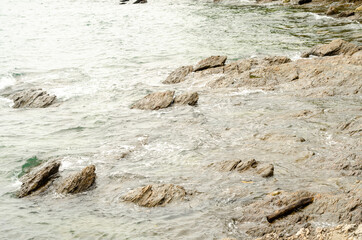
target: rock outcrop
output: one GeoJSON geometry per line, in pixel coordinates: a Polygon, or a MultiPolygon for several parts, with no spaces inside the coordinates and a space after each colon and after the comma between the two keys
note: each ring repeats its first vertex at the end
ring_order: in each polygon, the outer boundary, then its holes
{"type": "Polygon", "coordinates": [[[351,43],[345,41],[341,39],[338,39],[334,40],[328,44],[323,45],[319,45],[302,54],[301,57],[306,58],[312,55],[322,57],[326,56],[345,55],[352,55],[357,52],[361,50],[362,50],[362,48],[351,43]]]}
{"type": "Polygon", "coordinates": [[[180,186],[171,184],[163,184],[161,185],[148,185],[144,187],[138,188],[133,190],[124,196],[123,199],[126,201],[132,202],[140,206],[145,207],[149,207],[164,206],[169,203],[179,200],[183,200],[186,196],[186,192],[184,188],[180,186]]]}
{"type": "Polygon", "coordinates": [[[60,162],[59,162],[53,161],[55,162],[50,162],[40,166],[24,176],[21,180],[23,182],[20,191],[16,195],[20,198],[28,196],[28,195],[37,194],[46,190],[57,176],[58,170],[59,172],[60,162]]]}
{"type": "Polygon", "coordinates": [[[11,98],[14,102],[13,108],[44,108],[49,106],[54,103],[56,97],[55,95],[51,95],[41,89],[29,89],[31,90],[26,90],[16,93],[15,94],[11,96],[11,98]]]}
{"type": "Polygon", "coordinates": [[[196,92],[188,92],[184,93],[175,97],[174,102],[174,104],[184,105],[188,105],[193,106],[197,104],[199,97],[198,93],[196,92]]]}
{"type": "Polygon", "coordinates": [[[217,163],[212,164],[209,166],[216,167],[218,170],[227,172],[234,171],[241,173],[251,170],[252,170],[256,173],[265,178],[273,176],[274,172],[274,168],[273,164],[261,164],[254,159],[246,160],[243,161],[238,159],[236,160],[230,160],[224,161],[217,163]]]}
{"type": "Polygon", "coordinates": [[[173,102],[174,92],[175,91],[166,91],[164,92],[160,92],[152,93],[146,96],[135,103],[131,106],[131,109],[152,110],[156,110],[169,107],[173,102]]]}
{"type": "Polygon", "coordinates": [[[180,67],[175,70],[167,77],[165,81],[162,82],[165,84],[174,84],[179,83],[185,80],[186,76],[193,71],[193,66],[183,66],[181,67],[180,67]]]}
{"type": "Polygon", "coordinates": [[[65,194],[74,194],[86,191],[91,188],[94,184],[96,179],[96,175],[95,170],[96,170],[95,165],[92,165],[85,167],[82,171],[74,175],[67,178],[64,182],[60,184],[60,186],[57,191],[58,193],[65,194]]]}
{"type": "Polygon", "coordinates": [[[205,59],[204,59],[197,63],[193,69],[194,73],[195,72],[203,70],[210,68],[214,68],[222,66],[226,65],[225,64],[226,59],[227,61],[227,57],[225,56],[212,56],[205,59]]]}

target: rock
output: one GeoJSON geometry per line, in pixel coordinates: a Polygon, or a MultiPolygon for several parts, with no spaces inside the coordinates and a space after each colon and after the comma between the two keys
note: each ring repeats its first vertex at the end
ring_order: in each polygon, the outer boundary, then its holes
{"type": "Polygon", "coordinates": [[[64,182],[60,184],[60,186],[57,191],[58,193],[65,194],[74,194],[86,191],[87,190],[91,187],[92,187],[95,182],[96,178],[96,176],[95,169],[96,171],[95,165],[91,165],[86,167],[81,171],[74,175],[67,178],[64,182]]]}
{"type": "Polygon", "coordinates": [[[336,8],[332,6],[330,6],[327,11],[326,14],[327,15],[334,15],[338,13],[338,12],[337,8],[336,8]]]}
{"type": "Polygon", "coordinates": [[[203,70],[210,68],[213,68],[223,66],[225,65],[225,62],[227,58],[226,56],[212,56],[205,59],[204,59],[197,63],[193,70],[195,72],[203,70]]]}
{"type": "Polygon", "coordinates": [[[311,56],[309,55],[313,55],[321,57],[327,56],[342,55],[352,55],[362,49],[361,47],[345,41],[341,39],[338,39],[334,40],[328,44],[323,45],[319,45],[306,52],[301,55],[301,57],[305,58],[311,56]]]}
{"type": "Polygon", "coordinates": [[[183,187],[177,185],[169,184],[162,184],[160,185],[149,185],[133,190],[124,196],[123,199],[126,201],[132,202],[140,206],[145,207],[149,207],[164,206],[167,204],[177,200],[182,200],[186,197],[186,192],[183,187]]]}
{"type": "Polygon", "coordinates": [[[291,59],[285,56],[275,56],[271,57],[265,57],[263,60],[267,63],[264,63],[264,65],[268,65],[270,66],[283,64],[291,62],[291,59]]]}
{"type": "Polygon", "coordinates": [[[362,12],[362,5],[358,7],[355,9],[355,12],[362,12]]]}
{"type": "Polygon", "coordinates": [[[27,108],[25,107],[34,108],[44,108],[49,106],[55,102],[56,96],[54,95],[50,95],[45,91],[41,89],[29,89],[31,90],[26,90],[16,93],[15,94],[11,96],[11,98],[14,102],[13,108],[27,108]]]}
{"type": "Polygon", "coordinates": [[[258,163],[255,159],[251,159],[246,161],[242,161],[235,167],[236,171],[240,172],[240,173],[248,170],[252,168],[256,168],[258,164],[258,163]]]}
{"type": "Polygon", "coordinates": [[[174,91],[167,91],[163,92],[160,92],[152,93],[141,99],[132,105],[131,108],[132,109],[152,110],[156,110],[169,107],[173,102],[174,91]]]}
{"type": "Polygon", "coordinates": [[[272,164],[268,164],[268,165],[260,167],[257,171],[258,174],[265,178],[273,176],[274,172],[274,165],[272,164]]]}
{"type": "Polygon", "coordinates": [[[142,4],[147,3],[147,0],[137,0],[132,4],[142,4]]]}
{"type": "Polygon", "coordinates": [[[195,106],[197,104],[199,97],[198,93],[196,92],[187,92],[185,93],[184,93],[175,97],[174,102],[174,104],[186,105],[195,106]]]}
{"type": "Polygon", "coordinates": [[[173,84],[178,83],[184,81],[187,75],[193,71],[193,66],[183,66],[181,67],[180,67],[175,70],[169,75],[165,81],[162,82],[165,84],[173,84]]]}
{"type": "Polygon", "coordinates": [[[349,17],[355,15],[355,12],[353,11],[345,11],[341,12],[341,13],[336,16],[338,17],[349,17]]]}
{"type": "Polygon", "coordinates": [[[312,2],[312,0],[299,0],[298,3],[300,5],[306,4],[312,2]]]}
{"type": "Polygon", "coordinates": [[[43,166],[42,165],[24,176],[21,181],[23,182],[21,186],[21,188],[17,195],[20,198],[33,194],[36,194],[45,191],[50,185],[57,175],[60,166],[60,162],[53,161],[48,163],[43,166]]]}

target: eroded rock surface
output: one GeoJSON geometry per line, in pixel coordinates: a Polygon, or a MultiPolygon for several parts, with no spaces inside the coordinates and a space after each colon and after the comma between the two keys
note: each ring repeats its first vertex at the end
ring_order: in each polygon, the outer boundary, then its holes
{"type": "Polygon", "coordinates": [[[58,193],[65,194],[74,194],[86,191],[94,185],[96,179],[96,175],[95,170],[96,170],[95,165],[91,165],[86,167],[82,170],[82,171],[74,175],[67,178],[64,182],[60,184],[60,186],[57,191],[58,193]]]}
{"type": "Polygon", "coordinates": [[[186,192],[184,188],[180,186],[171,184],[162,184],[160,185],[148,185],[144,187],[138,188],[133,190],[124,196],[123,199],[126,201],[132,202],[140,206],[145,207],[149,207],[164,206],[169,203],[179,200],[183,200],[186,196],[186,192]]]}
{"type": "Polygon", "coordinates": [[[223,66],[225,65],[225,60],[226,62],[227,58],[226,56],[212,56],[202,60],[196,64],[193,70],[195,72],[203,70],[210,68],[213,68],[223,66]]]}
{"type": "Polygon", "coordinates": [[[55,162],[50,162],[40,166],[24,176],[21,180],[23,182],[21,186],[21,188],[17,195],[20,198],[28,196],[28,195],[37,194],[46,190],[57,176],[58,170],[59,172],[60,162],[53,161],[55,162]]]}
{"type": "Polygon", "coordinates": [[[132,109],[151,110],[156,110],[169,107],[173,102],[174,92],[175,91],[167,91],[163,92],[160,92],[152,93],[141,99],[131,106],[131,110],[132,109]]]}
{"type": "Polygon", "coordinates": [[[11,98],[14,102],[13,108],[44,108],[49,106],[54,103],[56,97],[55,95],[51,95],[41,89],[29,89],[31,90],[26,90],[16,93],[15,94],[11,96],[11,98]]]}
{"type": "Polygon", "coordinates": [[[228,172],[229,171],[236,171],[240,173],[246,172],[247,171],[252,170],[264,178],[273,176],[274,172],[274,168],[273,164],[269,164],[265,165],[266,164],[261,164],[254,159],[246,160],[243,161],[238,159],[236,160],[229,160],[216,163],[209,165],[215,167],[219,170],[228,172]]]}
{"type": "Polygon", "coordinates": [[[162,82],[165,84],[175,84],[184,81],[187,75],[193,71],[193,66],[184,66],[180,67],[175,70],[167,77],[165,81],[162,82]]]}
{"type": "Polygon", "coordinates": [[[174,104],[187,105],[193,106],[197,104],[199,97],[199,96],[197,92],[187,92],[185,93],[184,93],[175,97],[174,102],[174,104]]]}
{"type": "Polygon", "coordinates": [[[302,54],[301,57],[307,58],[308,57],[312,55],[322,57],[326,56],[345,55],[352,55],[358,51],[360,51],[362,48],[351,43],[345,41],[341,39],[336,39],[329,43],[330,44],[319,45],[302,54]]]}

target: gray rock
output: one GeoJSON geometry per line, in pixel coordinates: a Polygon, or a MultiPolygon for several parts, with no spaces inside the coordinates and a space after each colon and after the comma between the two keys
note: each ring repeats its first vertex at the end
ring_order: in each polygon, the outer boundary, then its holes
{"type": "Polygon", "coordinates": [[[165,84],[173,84],[178,83],[184,81],[187,75],[193,71],[193,67],[191,66],[184,66],[180,67],[175,70],[169,75],[165,81],[162,82],[165,84]]]}
{"type": "Polygon", "coordinates": [[[361,47],[351,43],[345,41],[341,39],[338,39],[334,40],[328,44],[323,45],[319,45],[302,54],[301,57],[306,58],[310,56],[311,55],[322,57],[326,56],[343,55],[352,55],[358,51],[362,49],[361,47]]]}
{"type": "Polygon", "coordinates": [[[59,172],[60,162],[53,161],[40,166],[32,171],[28,174],[24,176],[21,180],[23,182],[20,190],[17,194],[18,197],[21,198],[29,195],[36,194],[40,193],[46,190],[57,176],[58,170],[59,172]]]}
{"type": "Polygon", "coordinates": [[[135,103],[131,106],[131,109],[152,110],[156,110],[169,107],[173,102],[174,91],[168,91],[164,92],[160,92],[152,93],[146,96],[135,103]]]}
{"type": "Polygon", "coordinates": [[[187,105],[193,106],[197,104],[199,97],[198,93],[196,92],[188,92],[184,93],[175,97],[174,104],[187,105]]]}
{"type": "Polygon", "coordinates": [[[50,95],[45,91],[41,89],[29,89],[31,90],[26,90],[16,93],[15,94],[11,96],[11,98],[14,102],[13,108],[44,108],[49,106],[55,102],[56,96],[54,95],[50,95]]]}
{"type": "Polygon", "coordinates": [[[257,173],[263,177],[265,177],[265,178],[273,176],[274,172],[274,165],[272,164],[267,164],[269,165],[259,167],[257,171],[257,173]]]}
{"type": "Polygon", "coordinates": [[[140,206],[145,207],[149,207],[164,206],[167,204],[177,200],[182,200],[186,197],[186,192],[184,188],[180,186],[171,184],[164,184],[160,185],[147,185],[147,186],[135,189],[126,194],[123,198],[126,201],[132,202],[140,206]]]}
{"type": "Polygon", "coordinates": [[[225,65],[225,61],[227,60],[227,56],[211,56],[198,62],[194,68],[193,72],[204,70],[209,68],[213,68],[223,66],[225,65]]]}
{"type": "Polygon", "coordinates": [[[67,178],[64,182],[60,184],[60,186],[57,191],[58,193],[65,194],[74,194],[86,191],[94,185],[96,179],[96,175],[95,170],[96,170],[95,165],[91,165],[86,167],[81,171],[74,175],[67,178]]]}

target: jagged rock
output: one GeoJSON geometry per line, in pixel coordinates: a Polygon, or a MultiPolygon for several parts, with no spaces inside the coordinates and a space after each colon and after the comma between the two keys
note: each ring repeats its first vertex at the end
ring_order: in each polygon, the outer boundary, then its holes
{"type": "Polygon", "coordinates": [[[305,58],[311,56],[309,55],[313,55],[321,57],[327,56],[342,55],[340,54],[347,55],[352,55],[362,49],[361,47],[345,41],[341,39],[338,39],[334,40],[328,44],[323,45],[319,45],[306,52],[301,55],[301,57],[305,58]]]}
{"type": "Polygon", "coordinates": [[[210,68],[213,68],[223,66],[225,65],[225,61],[227,60],[227,56],[212,56],[205,59],[204,59],[197,63],[193,70],[195,72],[203,70],[210,68]]]}
{"type": "Polygon", "coordinates": [[[164,108],[166,108],[172,104],[173,102],[174,91],[167,91],[163,92],[160,92],[152,93],[141,99],[132,105],[131,108],[132,109],[152,110],[156,110],[164,108]]]}
{"type": "Polygon", "coordinates": [[[187,75],[193,71],[193,66],[183,66],[181,67],[180,67],[175,70],[169,75],[165,81],[162,82],[165,84],[173,84],[178,83],[184,81],[187,75]]]}
{"type": "Polygon", "coordinates": [[[334,15],[338,13],[338,11],[336,7],[330,6],[327,11],[326,14],[326,15],[331,16],[329,15],[334,15]]]}
{"type": "Polygon", "coordinates": [[[163,184],[159,185],[148,185],[144,187],[138,188],[133,190],[124,196],[123,199],[126,201],[132,202],[140,206],[145,207],[165,206],[167,204],[177,200],[182,200],[186,197],[186,192],[184,188],[180,186],[171,184],[163,184]]]}
{"type": "Polygon", "coordinates": [[[275,56],[271,57],[266,57],[262,60],[266,61],[267,64],[265,65],[270,65],[270,66],[283,64],[291,62],[291,59],[285,56],[275,56]]]}
{"type": "Polygon", "coordinates": [[[41,166],[35,169],[23,177],[21,180],[23,182],[20,190],[17,195],[20,198],[33,194],[36,194],[45,191],[50,185],[54,179],[57,175],[60,166],[60,162],[59,162],[53,161],[55,162],[50,162],[45,164],[45,166],[41,165],[41,166]]]}
{"type": "Polygon", "coordinates": [[[197,104],[199,97],[199,96],[197,92],[187,92],[185,93],[184,93],[175,97],[174,102],[174,104],[187,105],[193,106],[197,104]]]}
{"type": "Polygon", "coordinates": [[[272,164],[268,164],[268,165],[260,167],[257,171],[257,173],[263,177],[265,177],[265,178],[273,176],[274,172],[274,165],[272,164]]]}
{"type": "Polygon", "coordinates": [[[355,12],[353,11],[345,11],[341,12],[341,13],[336,16],[338,17],[349,17],[355,15],[355,12]]]}
{"type": "Polygon", "coordinates": [[[312,0],[299,0],[298,3],[300,5],[306,4],[312,2],[312,0]]]}
{"type": "Polygon", "coordinates": [[[132,4],[142,4],[147,3],[147,0],[137,0],[132,4]]]}
{"type": "Polygon", "coordinates": [[[86,167],[81,171],[74,175],[67,178],[64,182],[60,184],[60,186],[57,191],[58,193],[65,194],[74,194],[86,191],[87,190],[91,187],[92,187],[95,182],[96,178],[96,176],[95,169],[96,171],[95,165],[91,165],[86,167]]]}
{"type": "Polygon", "coordinates": [[[41,89],[29,89],[31,90],[26,90],[16,93],[15,94],[11,96],[11,98],[14,102],[13,108],[27,108],[25,107],[34,108],[44,108],[50,106],[55,101],[56,97],[55,95],[50,95],[45,91],[41,89]]]}
{"type": "Polygon", "coordinates": [[[242,161],[237,165],[235,169],[239,172],[243,172],[253,168],[256,168],[258,164],[258,163],[255,159],[251,159],[247,161],[242,161]]]}

